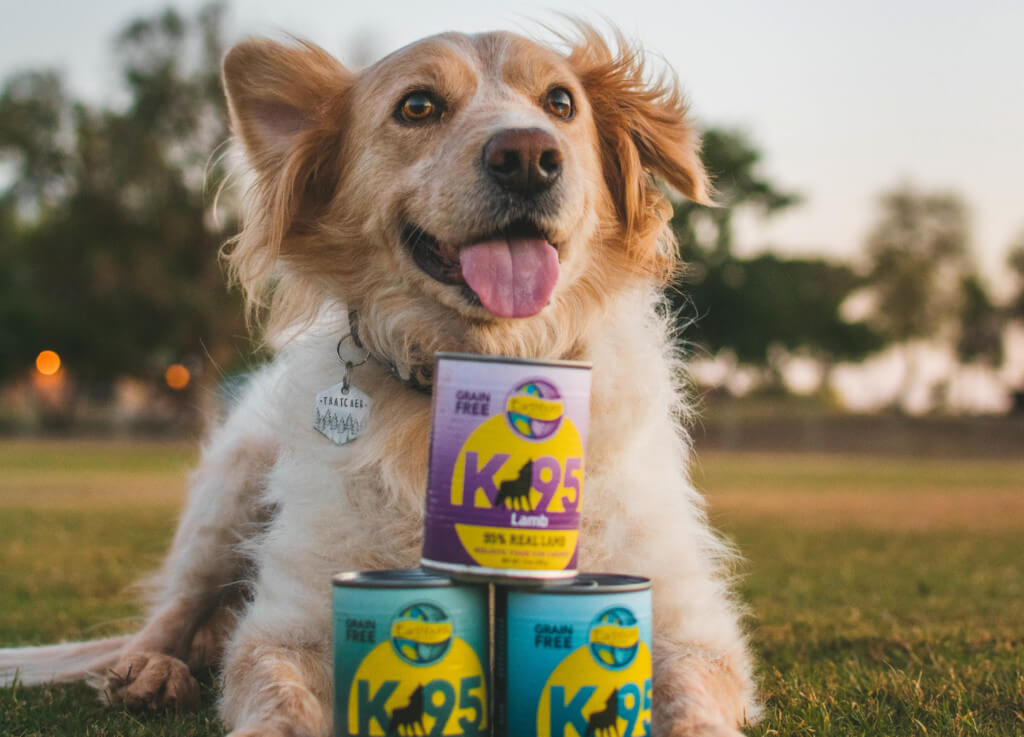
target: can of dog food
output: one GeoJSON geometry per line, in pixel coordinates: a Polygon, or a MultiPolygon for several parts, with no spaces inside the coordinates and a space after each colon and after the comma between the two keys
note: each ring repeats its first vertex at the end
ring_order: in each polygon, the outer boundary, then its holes
{"type": "Polygon", "coordinates": [[[340,573],[333,578],[335,702],[335,737],[385,737],[389,735],[437,735],[475,737],[489,733],[488,694],[489,593],[486,586],[459,584],[418,569],[340,573]]]}
{"type": "Polygon", "coordinates": [[[651,592],[649,579],[622,575],[582,574],[575,579],[538,588],[496,587],[494,626],[494,737],[645,737],[650,735],[652,672],[651,645],[651,592]]]}
{"type": "Polygon", "coordinates": [[[434,377],[433,411],[422,566],[452,575],[479,578],[507,577],[531,579],[567,578],[575,574],[584,476],[584,453],[589,412],[590,364],[565,361],[533,361],[463,354],[437,353],[434,377]]]}

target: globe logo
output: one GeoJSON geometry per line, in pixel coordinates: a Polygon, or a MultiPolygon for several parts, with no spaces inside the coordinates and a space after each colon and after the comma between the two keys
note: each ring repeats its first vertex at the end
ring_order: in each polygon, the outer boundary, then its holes
{"type": "Polygon", "coordinates": [[[516,433],[529,440],[542,440],[551,436],[559,429],[562,420],[563,406],[559,392],[554,385],[544,379],[532,379],[516,387],[509,396],[506,402],[506,418],[516,433]]]}
{"type": "Polygon", "coordinates": [[[446,654],[451,644],[453,631],[452,624],[447,615],[440,607],[430,603],[421,602],[403,608],[392,622],[391,633],[392,646],[400,658],[406,662],[415,665],[426,665],[436,662],[446,654]]]}
{"type": "Polygon", "coordinates": [[[592,655],[598,663],[608,669],[619,670],[628,666],[634,659],[638,651],[640,641],[637,620],[631,611],[623,607],[612,607],[602,612],[592,621],[588,638],[592,655]]]}

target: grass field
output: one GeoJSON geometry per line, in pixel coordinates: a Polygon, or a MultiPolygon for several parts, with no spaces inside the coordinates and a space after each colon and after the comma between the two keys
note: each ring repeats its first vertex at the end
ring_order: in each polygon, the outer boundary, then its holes
{"type": "MultiPolygon", "coordinates": [[[[706,453],[694,471],[699,486],[708,492],[713,520],[746,556],[740,586],[753,614],[748,622],[759,658],[765,717],[748,735],[951,735],[1024,735],[1024,461],[923,461],[853,457],[706,453]]],[[[6,441],[0,445],[0,646],[96,637],[133,628],[138,614],[130,584],[155,566],[171,534],[192,452],[186,445],[6,441]]],[[[212,709],[212,687],[206,682],[203,711],[193,715],[138,715],[102,709],[85,686],[0,690],[0,736],[36,735],[156,735],[200,737],[221,733],[212,709]]]]}

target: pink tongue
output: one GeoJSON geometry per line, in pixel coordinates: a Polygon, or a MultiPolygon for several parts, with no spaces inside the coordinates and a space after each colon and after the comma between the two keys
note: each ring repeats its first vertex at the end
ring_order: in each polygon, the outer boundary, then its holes
{"type": "Polygon", "coordinates": [[[540,239],[514,239],[479,242],[462,248],[459,253],[463,277],[488,311],[497,316],[519,318],[535,315],[547,305],[558,278],[559,268],[557,253],[554,247],[540,239]]]}

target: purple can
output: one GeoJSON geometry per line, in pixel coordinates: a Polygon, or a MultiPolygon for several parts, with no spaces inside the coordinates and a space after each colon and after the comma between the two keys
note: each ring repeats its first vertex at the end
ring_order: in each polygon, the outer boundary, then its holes
{"type": "Polygon", "coordinates": [[[582,362],[538,361],[438,352],[434,376],[433,413],[422,566],[451,574],[479,578],[505,577],[531,579],[569,578],[576,573],[580,515],[583,494],[584,458],[589,413],[590,365],[582,362]]]}

